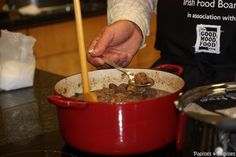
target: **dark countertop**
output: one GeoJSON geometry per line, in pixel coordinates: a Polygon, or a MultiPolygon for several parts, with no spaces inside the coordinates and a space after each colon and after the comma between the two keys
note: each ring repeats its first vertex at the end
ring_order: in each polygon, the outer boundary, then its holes
{"type": "Polygon", "coordinates": [[[53,86],[57,81],[63,78],[62,76],[56,75],[42,71],[36,70],[34,83],[33,87],[19,89],[6,92],[0,92],[0,156],[9,153],[13,150],[17,152],[22,151],[26,149],[56,149],[49,146],[52,142],[56,142],[57,146],[55,147],[61,147],[63,143],[58,131],[57,117],[56,108],[52,105],[47,102],[47,96],[52,94],[53,86]],[[59,138],[55,138],[58,142],[54,141],[48,141],[47,134],[52,133],[59,138]],[[46,145],[40,145],[40,143],[46,143],[46,145]],[[41,136],[45,134],[45,137],[41,136]]]}
{"type": "MultiPolygon", "coordinates": [[[[30,28],[47,24],[49,24],[66,21],[74,19],[74,15],[73,4],[65,4],[65,5],[53,7],[50,11],[45,11],[40,14],[36,15],[22,15],[20,14],[16,11],[4,12],[0,12],[0,29],[14,30],[30,28]]],[[[103,1],[98,4],[96,3],[82,3],[81,5],[81,9],[83,18],[84,18],[101,15],[105,15],[106,13],[106,5],[107,7],[106,1],[103,1]]]]}
{"type": "MultiPolygon", "coordinates": [[[[69,146],[65,144],[62,138],[58,127],[58,123],[56,107],[47,101],[47,96],[53,94],[53,88],[56,82],[62,79],[64,77],[57,75],[36,69],[34,83],[33,87],[19,89],[6,92],[1,91],[0,94],[0,157],[26,157],[30,156],[41,157],[39,151],[46,156],[51,156],[55,157],[60,156],[82,157],[89,156],[87,157],[99,156],[90,154],[76,150],[69,146]],[[26,153],[23,155],[20,153],[26,153]]],[[[144,157],[177,157],[176,153],[174,152],[173,145],[170,145],[163,149],[155,152],[151,152],[140,156],[144,157]]]]}

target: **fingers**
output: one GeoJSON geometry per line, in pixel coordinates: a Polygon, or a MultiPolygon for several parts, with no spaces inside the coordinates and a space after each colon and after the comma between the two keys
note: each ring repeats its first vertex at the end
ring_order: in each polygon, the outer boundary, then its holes
{"type": "Polygon", "coordinates": [[[97,67],[98,67],[105,64],[105,63],[101,57],[92,56],[92,54],[94,50],[95,49],[89,49],[88,51],[87,60],[93,65],[97,67]]]}
{"type": "Polygon", "coordinates": [[[102,32],[97,35],[98,36],[94,38],[91,43],[88,50],[88,58],[87,58],[89,62],[93,65],[97,67],[101,66],[105,64],[102,58],[102,56],[106,51],[107,47],[108,48],[111,41],[110,41],[111,39],[107,32],[106,33],[105,28],[102,32]]]}
{"type": "Polygon", "coordinates": [[[102,56],[105,55],[112,61],[122,67],[126,66],[130,63],[132,58],[136,52],[139,47],[142,36],[141,35],[134,32],[134,24],[130,25],[130,23],[126,21],[121,21],[116,23],[115,23],[104,28],[92,41],[88,49],[88,61],[93,65],[97,67],[104,67],[105,62],[103,61],[102,56]]]}
{"type": "Polygon", "coordinates": [[[95,38],[90,45],[89,48],[91,56],[101,56],[106,50],[109,46],[112,41],[112,33],[109,33],[106,28],[100,33],[99,33],[97,37],[95,37],[95,38]]]}
{"type": "Polygon", "coordinates": [[[130,62],[128,61],[128,57],[127,53],[118,52],[112,51],[113,52],[109,52],[106,54],[105,55],[108,59],[121,67],[123,67],[127,66],[130,62]]]}
{"type": "Polygon", "coordinates": [[[93,53],[94,56],[98,56],[96,52],[92,52],[96,49],[97,52],[97,49],[96,48],[99,41],[102,35],[102,33],[99,33],[92,41],[89,46],[88,51],[90,54],[91,56],[93,53]]]}
{"type": "Polygon", "coordinates": [[[103,59],[104,57],[102,56],[106,56],[106,58],[112,62],[113,62],[122,67],[123,67],[127,66],[130,62],[128,60],[128,55],[127,57],[126,53],[112,52],[109,51],[101,56],[102,57],[95,57],[91,56],[91,53],[93,53],[93,49],[89,50],[88,51],[88,58],[90,58],[91,63],[99,69],[103,69],[112,68],[111,66],[107,65],[103,59]]]}

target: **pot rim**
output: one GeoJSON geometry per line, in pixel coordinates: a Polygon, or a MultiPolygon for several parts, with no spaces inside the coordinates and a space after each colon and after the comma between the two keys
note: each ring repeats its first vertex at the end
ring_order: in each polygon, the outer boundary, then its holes
{"type": "MultiPolygon", "coordinates": [[[[116,103],[98,102],[89,102],[81,100],[70,98],[72,97],[67,97],[62,95],[55,90],[54,91],[54,95],[48,96],[48,100],[53,104],[54,104],[58,107],[68,108],[83,109],[84,109],[90,106],[91,105],[96,105],[94,106],[100,105],[104,105],[116,107],[121,107],[137,105],[140,106],[144,105],[153,104],[150,102],[157,101],[163,101],[163,99],[170,100],[173,96],[174,95],[178,96],[178,95],[182,90],[183,88],[179,89],[179,90],[172,93],[170,93],[166,95],[155,98],[145,99],[147,100],[128,102],[116,103]]],[[[158,102],[157,104],[159,104],[158,102]]]]}
{"type": "Polygon", "coordinates": [[[225,83],[220,83],[207,85],[203,86],[197,87],[188,91],[184,93],[181,92],[179,95],[179,98],[174,102],[177,109],[182,112],[188,116],[192,118],[215,125],[223,120],[228,119],[232,119],[229,117],[225,117],[227,116],[222,114],[210,115],[206,114],[204,115],[200,113],[193,112],[189,112],[184,110],[185,108],[196,100],[202,97],[213,94],[222,94],[230,92],[236,92],[236,82],[223,82],[225,83]]]}
{"type": "MultiPolygon", "coordinates": [[[[169,95],[161,96],[162,99],[163,98],[167,98],[173,94],[177,94],[183,90],[184,86],[184,81],[180,76],[173,74],[169,72],[157,70],[149,69],[144,69],[128,68],[124,68],[131,71],[134,70],[133,72],[137,72],[142,71],[153,73],[154,71],[155,73],[157,72],[160,74],[164,73],[168,75],[169,76],[173,76],[173,78],[176,78],[180,82],[178,86],[174,87],[177,88],[168,94],[169,95]]],[[[73,77],[80,76],[80,73],[76,74],[74,74],[64,78],[64,79],[59,80],[56,84],[54,88],[54,94],[57,95],[63,96],[65,98],[70,98],[70,96],[65,96],[67,95],[63,93],[63,87],[62,89],[60,83],[64,81],[69,80],[73,77]]],[[[106,103],[104,102],[101,104],[116,105],[135,104],[143,103],[147,103],[154,100],[158,100],[160,97],[157,97],[159,98],[155,98],[139,101],[134,102],[116,103],[106,103]]],[[[99,72],[97,71],[103,72],[103,71],[108,73],[111,71],[116,71],[115,69],[104,69],[102,70],[90,71],[89,74],[99,72]]],[[[102,102],[88,102],[91,104],[97,104],[102,102]]],[[[69,88],[70,87],[65,87],[65,89],[69,88]]],[[[84,101],[81,101],[81,103],[84,103],[84,101]]],[[[117,71],[118,72],[120,73],[121,72],[117,71]]],[[[65,84],[67,85],[66,82],[65,84]]]]}

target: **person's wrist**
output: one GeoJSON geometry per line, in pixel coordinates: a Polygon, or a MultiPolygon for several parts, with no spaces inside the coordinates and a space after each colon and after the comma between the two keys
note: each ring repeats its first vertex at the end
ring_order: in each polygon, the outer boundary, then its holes
{"type": "Polygon", "coordinates": [[[141,28],[138,26],[139,25],[135,23],[135,22],[127,20],[134,28],[134,32],[138,35],[136,36],[140,36],[138,38],[140,37],[140,48],[146,47],[145,46],[144,39],[145,41],[144,36],[144,35],[141,28]]]}
{"type": "Polygon", "coordinates": [[[113,24],[117,22],[123,22],[121,21],[129,23],[130,26],[138,33],[139,33],[143,40],[143,33],[140,27],[134,22],[130,20],[119,20],[114,22],[113,23],[113,24]]]}
{"type": "Polygon", "coordinates": [[[133,25],[135,30],[139,33],[142,38],[143,38],[143,34],[141,28],[135,23],[131,21],[127,20],[127,21],[133,25]]]}

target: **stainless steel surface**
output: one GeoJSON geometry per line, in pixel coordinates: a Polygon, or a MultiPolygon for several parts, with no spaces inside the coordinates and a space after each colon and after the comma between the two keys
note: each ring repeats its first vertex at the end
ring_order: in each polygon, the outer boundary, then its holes
{"type": "Polygon", "coordinates": [[[188,91],[180,96],[180,98],[175,103],[176,107],[186,115],[186,119],[183,131],[182,130],[183,136],[183,156],[196,156],[197,153],[205,153],[204,157],[205,156],[236,156],[236,123],[235,119],[231,118],[231,115],[226,115],[217,113],[216,111],[228,109],[230,110],[236,106],[236,82],[228,82],[222,83],[209,85],[196,88],[188,91]],[[192,105],[196,105],[200,107],[190,109],[192,110],[186,110],[187,106],[188,107],[192,105]]]}
{"type": "MultiPolygon", "coordinates": [[[[185,109],[188,105],[195,103],[198,104],[195,102],[201,98],[207,99],[208,95],[209,96],[211,100],[209,101],[215,101],[215,103],[218,101],[224,100],[225,102],[228,101],[230,100],[228,99],[235,99],[234,96],[229,96],[229,98],[228,98],[224,96],[219,96],[217,95],[223,94],[227,95],[227,94],[236,92],[236,82],[225,82],[227,83],[222,83],[209,85],[198,87],[188,91],[180,96],[179,98],[175,103],[176,106],[179,111],[183,111],[187,115],[195,119],[197,119],[211,124],[215,124],[219,122],[223,119],[228,117],[228,116],[218,112],[214,110],[211,110],[209,111],[215,114],[205,114],[193,112],[185,112],[185,109]]],[[[235,104],[230,105],[233,107],[234,105],[235,104]]],[[[221,103],[222,107],[224,104],[221,103]]],[[[212,105],[215,105],[213,102],[212,105]]]]}

